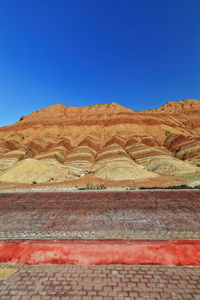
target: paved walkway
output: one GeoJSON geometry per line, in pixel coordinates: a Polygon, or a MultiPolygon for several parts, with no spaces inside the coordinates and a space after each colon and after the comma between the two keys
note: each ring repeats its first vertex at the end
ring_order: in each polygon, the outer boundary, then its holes
{"type": "MultiPolygon", "coordinates": [[[[16,272],[5,280],[0,282],[0,300],[51,300],[64,300],[68,299],[85,300],[126,300],[135,299],[139,300],[144,299],[154,300],[171,299],[191,299],[200,300],[200,267],[176,267],[154,266],[135,266],[125,265],[113,266],[109,265],[105,266],[77,266],[63,265],[45,266],[41,265],[39,266],[20,266],[18,270],[14,269],[16,272]]],[[[0,267],[0,275],[3,268],[17,268],[5,265],[0,267]]]]}
{"type": "Polygon", "coordinates": [[[141,191],[107,192],[98,192],[92,191],[88,192],[34,193],[10,193],[0,194],[0,238],[77,238],[109,238],[113,239],[120,238],[163,238],[200,239],[200,190],[171,191],[166,190],[164,191],[141,191]]]}

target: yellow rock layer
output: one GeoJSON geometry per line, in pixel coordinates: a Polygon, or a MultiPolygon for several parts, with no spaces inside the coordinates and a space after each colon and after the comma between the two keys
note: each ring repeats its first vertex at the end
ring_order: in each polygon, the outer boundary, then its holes
{"type": "Polygon", "coordinates": [[[18,162],[15,166],[4,172],[3,173],[0,177],[0,181],[2,182],[6,182],[29,183],[38,183],[52,181],[63,181],[72,179],[76,177],[71,174],[69,174],[69,170],[65,169],[58,168],[46,162],[33,159],[25,159],[25,160],[18,162]]]}

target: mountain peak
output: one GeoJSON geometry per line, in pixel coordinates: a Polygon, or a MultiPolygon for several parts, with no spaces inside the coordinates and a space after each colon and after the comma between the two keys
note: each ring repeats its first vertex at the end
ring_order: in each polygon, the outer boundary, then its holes
{"type": "MultiPolygon", "coordinates": [[[[86,120],[110,119],[113,116],[126,113],[129,114],[131,113],[135,115],[136,111],[123,106],[115,102],[110,102],[103,104],[98,104],[87,106],[80,107],[66,106],[62,104],[55,104],[39,110],[33,112],[29,115],[21,118],[21,122],[43,121],[47,122],[56,121],[60,122],[64,121],[81,120],[85,119],[86,120]]],[[[200,100],[195,100],[187,99],[176,102],[172,101],[167,103],[159,107],[159,108],[141,111],[137,111],[137,113],[170,113],[174,114],[183,112],[194,112],[196,111],[200,112],[200,100]]]]}
{"type": "Polygon", "coordinates": [[[125,110],[123,109],[129,110],[126,107],[119,104],[115,102],[110,102],[106,103],[100,104],[95,104],[87,106],[66,106],[62,104],[56,103],[58,104],[54,104],[40,110],[57,110],[61,109],[60,110],[66,109],[64,110],[80,110],[97,109],[105,109],[110,108],[121,109],[125,110]]]}
{"type": "Polygon", "coordinates": [[[199,100],[187,99],[183,99],[185,100],[177,101],[170,101],[163,105],[158,108],[154,109],[146,110],[146,112],[150,112],[167,113],[178,113],[183,112],[198,111],[199,113],[200,109],[200,102],[199,100]]]}
{"type": "Polygon", "coordinates": [[[39,110],[33,112],[29,115],[20,120],[23,121],[40,121],[38,120],[44,121],[42,120],[49,121],[56,120],[60,121],[68,119],[72,117],[78,119],[82,118],[86,118],[87,116],[104,115],[113,114],[121,112],[133,112],[133,110],[127,108],[117,103],[113,102],[109,103],[101,104],[98,104],[87,106],[80,107],[66,106],[62,104],[55,104],[39,110]]]}

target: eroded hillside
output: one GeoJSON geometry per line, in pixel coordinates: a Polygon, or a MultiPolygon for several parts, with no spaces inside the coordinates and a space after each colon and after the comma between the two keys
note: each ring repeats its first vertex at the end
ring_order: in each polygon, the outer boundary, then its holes
{"type": "Polygon", "coordinates": [[[78,179],[93,174],[94,178],[101,178],[105,180],[138,180],[158,178],[158,183],[162,176],[169,176],[191,180],[199,180],[200,174],[200,100],[185,100],[178,102],[170,102],[156,109],[143,111],[134,111],[117,104],[113,103],[83,107],[68,107],[58,104],[36,111],[27,116],[22,117],[18,123],[0,128],[0,182],[6,182],[32,183],[37,182],[55,182],[78,179]]]}

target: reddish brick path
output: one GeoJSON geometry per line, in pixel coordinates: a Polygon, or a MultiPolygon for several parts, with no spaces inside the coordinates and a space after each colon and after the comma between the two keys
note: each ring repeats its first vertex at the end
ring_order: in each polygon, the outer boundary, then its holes
{"type": "Polygon", "coordinates": [[[33,193],[5,193],[0,194],[0,238],[41,238],[45,237],[52,238],[131,238],[140,237],[165,238],[200,238],[200,190],[168,191],[135,191],[113,192],[97,192],[93,191],[89,192],[33,193]]]}
{"type": "Polygon", "coordinates": [[[71,266],[67,265],[59,266],[43,266],[21,266],[18,272],[5,281],[0,286],[0,300],[39,300],[37,299],[45,300],[51,299],[58,300],[70,299],[83,300],[112,300],[147,299],[151,300],[174,299],[191,299],[200,300],[200,267],[176,267],[154,266],[125,266],[121,265],[117,266],[71,266]]]}

